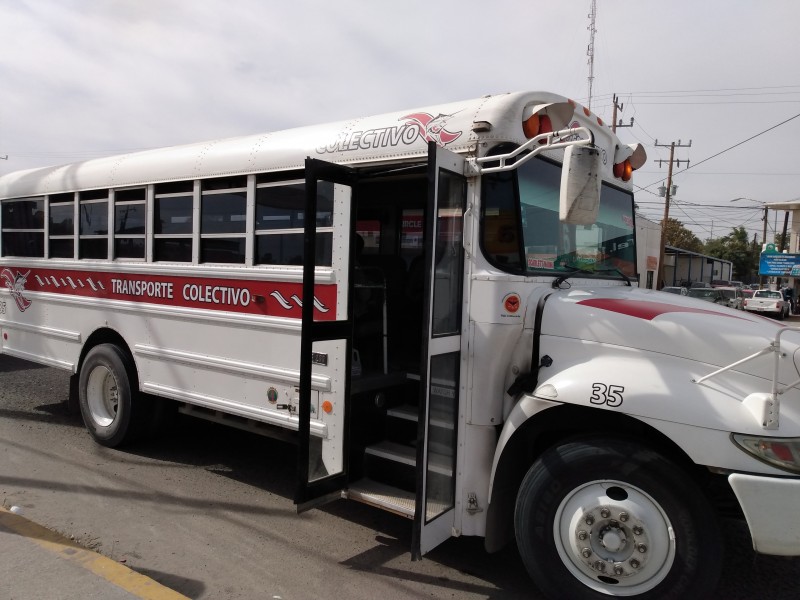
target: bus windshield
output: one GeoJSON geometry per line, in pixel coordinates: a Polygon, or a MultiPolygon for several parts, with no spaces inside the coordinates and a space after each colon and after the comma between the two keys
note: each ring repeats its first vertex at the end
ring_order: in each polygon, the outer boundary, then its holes
{"type": "Polygon", "coordinates": [[[559,199],[561,166],[542,159],[535,159],[527,162],[515,171],[486,176],[484,183],[484,219],[482,237],[484,250],[492,261],[503,269],[527,274],[560,273],[580,271],[599,276],[636,276],[636,255],[634,229],[633,200],[631,193],[603,184],[597,222],[589,226],[564,224],[559,219],[559,199]]]}

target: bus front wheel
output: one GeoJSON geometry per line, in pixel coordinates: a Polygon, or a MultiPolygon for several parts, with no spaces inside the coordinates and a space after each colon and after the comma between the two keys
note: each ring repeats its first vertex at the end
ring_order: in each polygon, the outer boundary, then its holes
{"type": "Polygon", "coordinates": [[[136,373],[131,359],[118,347],[112,344],[101,344],[92,349],[85,358],[79,377],[79,404],[84,423],[92,436],[99,444],[109,447],[116,447],[132,440],[136,434],[138,417],[136,410],[144,407],[134,405],[135,388],[131,385],[136,373]]]}
{"type": "Polygon", "coordinates": [[[722,541],[714,513],[698,486],[674,464],[655,452],[630,442],[600,439],[568,443],[549,449],[538,459],[527,473],[519,490],[515,512],[515,532],[521,557],[533,580],[548,597],[595,600],[616,596],[640,599],[709,597],[716,585],[721,567],[722,541]]]}

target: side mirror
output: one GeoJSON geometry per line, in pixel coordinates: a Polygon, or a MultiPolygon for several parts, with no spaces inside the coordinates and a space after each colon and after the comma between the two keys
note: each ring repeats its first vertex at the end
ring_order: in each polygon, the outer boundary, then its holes
{"type": "Polygon", "coordinates": [[[599,209],[601,182],[600,172],[601,164],[600,152],[596,149],[588,146],[571,146],[566,148],[562,172],[560,192],[560,204],[559,217],[561,222],[576,225],[590,225],[596,222],[599,209]]]}

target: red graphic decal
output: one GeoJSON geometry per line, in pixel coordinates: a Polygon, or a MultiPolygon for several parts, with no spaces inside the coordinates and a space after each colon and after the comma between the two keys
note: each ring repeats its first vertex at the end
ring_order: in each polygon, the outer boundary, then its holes
{"type": "Polygon", "coordinates": [[[738,318],[740,317],[710,310],[699,309],[658,302],[650,302],[620,299],[600,299],[579,300],[578,304],[618,313],[647,320],[651,320],[663,314],[672,313],[686,313],[705,314],[738,318]]]}
{"type": "Polygon", "coordinates": [[[33,303],[23,295],[30,270],[25,273],[18,271],[14,274],[11,269],[5,268],[0,274],[4,280],[6,286],[10,291],[20,311],[23,312],[33,303]]]}
{"type": "Polygon", "coordinates": [[[511,313],[515,313],[519,310],[520,306],[520,298],[517,294],[513,293],[508,295],[504,298],[504,307],[507,312],[511,313]]]}
{"type": "MultiPolygon", "coordinates": [[[[262,315],[302,318],[302,284],[244,279],[232,279],[86,271],[43,269],[32,269],[24,273],[3,269],[2,276],[22,311],[32,303],[22,296],[22,292],[43,292],[73,296],[114,300],[262,315]]],[[[336,285],[320,285],[314,289],[315,320],[335,320],[336,285]]]]}
{"type": "Polygon", "coordinates": [[[419,136],[429,142],[432,141],[441,146],[451,143],[456,140],[461,136],[462,132],[453,133],[445,129],[446,119],[452,115],[439,115],[435,117],[427,113],[414,113],[401,118],[409,120],[409,124],[417,127],[419,136]]]}

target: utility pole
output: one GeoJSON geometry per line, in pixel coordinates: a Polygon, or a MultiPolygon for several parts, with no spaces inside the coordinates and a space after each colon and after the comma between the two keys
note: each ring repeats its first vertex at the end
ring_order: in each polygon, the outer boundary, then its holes
{"type": "MultiPolygon", "coordinates": [[[[681,144],[679,139],[677,143],[673,142],[668,145],[664,144],[660,144],[655,139],[655,147],[670,147],[670,157],[668,163],[668,176],[665,191],[665,201],[664,214],[662,224],[660,249],[659,268],[659,273],[657,285],[657,289],[664,287],[664,268],[666,237],[666,229],[669,216],[670,196],[676,192],[677,186],[673,190],[672,177],[673,169],[674,151],[675,147],[691,147],[691,141],[686,145],[681,144]]],[[[654,162],[658,162],[660,167],[663,160],[659,159],[654,162]]],[[[678,160],[678,167],[680,168],[680,160],[678,160]]],[[[688,167],[689,160],[685,161],[688,167]]]]}
{"type": "Polygon", "coordinates": [[[789,217],[789,213],[788,209],[785,213],[785,215],[779,252],[783,253],[787,245],[786,241],[788,224],[789,217]]]}
{"type": "Polygon", "coordinates": [[[612,132],[616,132],[617,127],[622,128],[628,127],[632,127],[634,122],[634,118],[632,117],[630,118],[630,122],[627,126],[622,123],[622,118],[617,125],[617,110],[623,111],[624,104],[618,103],[618,97],[613,93],[612,101],[613,105],[612,128],[612,132]]]}
{"type": "Polygon", "coordinates": [[[590,66],[588,81],[588,99],[587,108],[591,111],[592,101],[592,92],[594,76],[594,41],[596,30],[595,26],[597,10],[596,4],[596,0],[591,0],[590,13],[588,16],[590,19],[590,24],[588,28],[590,32],[590,37],[587,51],[589,68],[590,66]]]}

